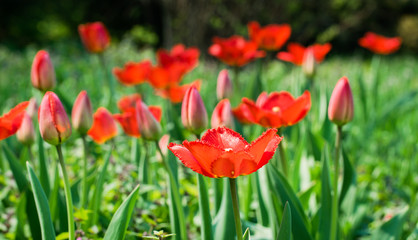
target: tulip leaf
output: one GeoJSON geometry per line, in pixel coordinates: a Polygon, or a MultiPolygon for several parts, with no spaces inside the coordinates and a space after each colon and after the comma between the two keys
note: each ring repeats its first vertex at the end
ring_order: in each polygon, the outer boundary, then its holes
{"type": "Polygon", "coordinates": [[[332,204],[331,187],[328,160],[329,157],[327,148],[325,145],[323,152],[322,170],[321,177],[321,206],[319,212],[319,239],[330,239],[330,233],[329,229],[331,228],[331,208],[332,204]]]}
{"type": "Polygon", "coordinates": [[[308,240],[313,239],[309,232],[309,227],[308,223],[307,218],[304,212],[301,204],[295,193],[283,175],[276,169],[270,164],[267,165],[271,179],[273,190],[280,198],[282,203],[288,202],[293,216],[292,219],[292,232],[295,239],[304,239],[308,240]]]}
{"type": "Polygon", "coordinates": [[[291,210],[288,202],[287,201],[284,207],[283,214],[283,215],[278,235],[277,240],[291,240],[292,233],[292,219],[291,210]]]}
{"type": "Polygon", "coordinates": [[[212,232],[212,221],[210,213],[208,191],[204,177],[200,174],[197,173],[199,194],[198,199],[199,197],[199,208],[201,216],[201,234],[202,240],[211,240],[213,239],[212,232]]]}
{"type": "Polygon", "coordinates": [[[235,239],[236,233],[235,227],[232,225],[231,227],[231,223],[234,223],[234,219],[231,194],[228,179],[224,178],[223,192],[223,196],[221,205],[217,215],[215,216],[214,221],[215,226],[214,227],[214,239],[219,240],[228,240],[235,239]]]}
{"type": "Polygon", "coordinates": [[[139,184],[124,201],[113,216],[108,228],[104,236],[104,240],[124,240],[126,233],[135,205],[137,199],[139,195],[138,193],[139,189],[139,184]]]}
{"type": "Polygon", "coordinates": [[[251,239],[250,235],[250,231],[249,228],[247,228],[243,235],[243,240],[250,240],[251,239]]]}
{"type": "Polygon", "coordinates": [[[343,163],[344,169],[344,174],[342,187],[339,200],[339,204],[341,205],[347,193],[350,186],[355,185],[356,179],[356,175],[353,167],[344,148],[342,148],[343,163]]]}
{"type": "Polygon", "coordinates": [[[372,235],[372,240],[396,240],[401,239],[402,229],[402,227],[407,219],[408,213],[408,207],[403,208],[399,213],[394,216],[388,221],[382,224],[372,235]]]}
{"type": "Polygon", "coordinates": [[[6,143],[2,144],[3,150],[5,157],[9,164],[15,180],[19,190],[19,192],[23,192],[27,189],[28,185],[28,182],[25,173],[24,169],[17,158],[11,150],[6,143]]]}
{"type": "Polygon", "coordinates": [[[41,227],[42,239],[55,239],[55,233],[51,217],[50,210],[47,198],[37,177],[29,163],[27,163],[27,168],[29,176],[30,181],[34,195],[36,206],[41,227]]]}
{"type": "Polygon", "coordinates": [[[253,186],[254,190],[252,191],[256,192],[258,201],[257,200],[258,205],[256,209],[257,217],[257,222],[261,223],[262,225],[267,227],[269,224],[269,216],[266,205],[266,201],[263,197],[263,193],[261,184],[260,183],[259,174],[261,174],[261,168],[260,171],[258,171],[250,175],[251,179],[252,177],[254,182],[253,186]]]}
{"type": "Polygon", "coordinates": [[[50,182],[49,180],[47,163],[45,155],[44,145],[44,141],[40,133],[38,131],[38,135],[37,142],[38,146],[39,164],[40,176],[39,174],[41,184],[44,190],[47,197],[49,197],[50,191],[50,182]]]}

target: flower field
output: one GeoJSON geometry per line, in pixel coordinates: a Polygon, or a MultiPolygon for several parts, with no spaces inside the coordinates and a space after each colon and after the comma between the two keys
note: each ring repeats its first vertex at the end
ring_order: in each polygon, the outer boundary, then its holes
{"type": "Polygon", "coordinates": [[[128,37],[114,42],[103,24],[98,23],[79,25],[80,42],[60,42],[49,45],[43,50],[29,46],[21,51],[12,51],[0,45],[0,209],[0,239],[110,239],[202,239],[206,240],[279,239],[307,240],[312,239],[418,239],[418,123],[418,59],[415,55],[397,52],[402,42],[400,38],[388,38],[369,32],[359,39],[359,48],[347,55],[333,50],[331,43],[316,43],[306,46],[288,41],[292,29],[288,24],[261,26],[256,22],[248,23],[248,36],[214,37],[212,45],[206,50],[178,44],[169,49],[139,49],[128,37]]]}

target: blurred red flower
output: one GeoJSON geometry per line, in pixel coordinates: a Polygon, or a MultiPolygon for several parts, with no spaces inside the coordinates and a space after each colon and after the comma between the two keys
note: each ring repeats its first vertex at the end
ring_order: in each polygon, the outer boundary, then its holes
{"type": "Polygon", "coordinates": [[[100,22],[96,22],[92,23],[81,24],[78,26],[78,30],[82,41],[85,47],[89,52],[94,53],[100,53],[104,51],[109,45],[110,43],[110,36],[105,26],[100,22]]]}
{"type": "Polygon", "coordinates": [[[189,87],[194,86],[199,90],[200,89],[201,81],[199,80],[195,80],[194,82],[187,84],[181,85],[173,85],[167,88],[163,89],[155,89],[155,94],[163,98],[168,99],[173,103],[178,103],[182,102],[183,99],[186,92],[189,87]]]}
{"type": "Polygon", "coordinates": [[[136,104],[136,102],[142,99],[140,94],[136,93],[133,94],[124,96],[118,101],[117,105],[120,111],[123,112],[129,111],[130,109],[135,108],[136,104]]]}
{"type": "Polygon", "coordinates": [[[113,68],[113,73],[120,82],[125,85],[130,86],[139,84],[143,83],[148,80],[150,75],[152,66],[150,60],[146,60],[141,62],[136,63],[132,62],[129,62],[125,64],[123,69],[118,67],[113,68]]]}
{"type": "Polygon", "coordinates": [[[239,176],[251,174],[269,162],[282,138],[276,134],[277,129],[270,129],[264,132],[263,134],[250,144],[237,133],[232,130],[225,127],[217,127],[219,128],[209,130],[204,134],[200,140],[190,142],[186,140],[183,141],[183,145],[170,143],[168,147],[182,162],[187,167],[200,174],[213,178],[219,178],[224,177],[235,178],[239,176]]]}
{"type": "Polygon", "coordinates": [[[19,104],[12,109],[7,113],[0,117],[0,140],[2,140],[16,133],[20,126],[22,122],[25,113],[25,109],[26,109],[30,101],[26,101],[19,104]]]}
{"type": "Polygon", "coordinates": [[[94,118],[92,127],[90,129],[87,134],[93,139],[96,143],[101,144],[107,141],[116,136],[118,132],[116,123],[112,115],[107,109],[103,107],[99,107],[95,113],[94,112],[93,118],[94,118]]]}
{"type": "Polygon", "coordinates": [[[390,54],[395,52],[400,48],[401,44],[402,41],[400,37],[398,37],[388,38],[381,35],[376,34],[372,32],[367,32],[363,37],[358,40],[358,42],[360,46],[369,50],[377,54],[381,54],[385,55],[390,54]]]}
{"type": "Polygon", "coordinates": [[[275,24],[271,24],[264,27],[260,27],[260,23],[254,21],[247,24],[250,39],[255,42],[256,42],[259,48],[272,51],[280,49],[285,43],[289,38],[291,34],[291,29],[290,25],[286,24],[280,24],[282,25],[275,24]]]}
{"type": "Polygon", "coordinates": [[[174,62],[174,63],[167,67],[160,67],[162,66],[153,67],[151,70],[149,81],[151,85],[155,88],[162,89],[177,85],[181,82],[182,78],[187,71],[187,66],[184,64],[176,62],[174,62]]]}
{"type": "Polygon", "coordinates": [[[302,65],[304,61],[304,56],[306,52],[310,52],[307,50],[313,51],[313,54],[316,62],[318,63],[322,62],[325,57],[331,49],[331,47],[332,47],[330,43],[322,44],[324,45],[319,44],[315,44],[307,47],[305,47],[297,43],[289,43],[287,47],[287,52],[280,52],[277,54],[277,58],[284,61],[290,62],[296,65],[302,65]]]}
{"type": "Polygon", "coordinates": [[[241,105],[233,110],[234,115],[241,121],[254,123],[266,127],[278,128],[284,126],[294,125],[305,117],[310,109],[311,105],[310,91],[306,91],[299,97],[295,99],[290,93],[284,91],[280,92],[274,92],[269,95],[266,92],[262,92],[255,103],[251,100],[243,97],[241,105]]]}
{"type": "Polygon", "coordinates": [[[232,66],[236,66],[240,67],[245,65],[256,58],[265,57],[265,51],[259,51],[256,43],[251,41],[246,41],[243,37],[239,36],[232,36],[232,37],[225,39],[217,37],[213,38],[213,44],[209,49],[210,54],[226,64],[232,66]]]}
{"type": "Polygon", "coordinates": [[[186,48],[183,44],[178,44],[173,47],[172,47],[171,51],[168,51],[164,49],[161,49],[157,51],[157,61],[159,65],[166,68],[166,67],[170,67],[172,64],[177,63],[181,63],[185,65],[188,72],[189,71],[193,69],[193,68],[197,66],[200,53],[200,52],[197,48],[193,47],[191,47],[187,49],[186,48]]]}

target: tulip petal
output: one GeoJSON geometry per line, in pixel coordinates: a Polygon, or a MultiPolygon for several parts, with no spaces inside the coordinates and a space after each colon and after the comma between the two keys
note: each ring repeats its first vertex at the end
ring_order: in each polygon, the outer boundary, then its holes
{"type": "Polygon", "coordinates": [[[254,155],[255,160],[257,164],[258,169],[259,168],[265,165],[273,156],[278,144],[279,144],[282,139],[283,138],[277,135],[276,136],[277,130],[278,129],[269,129],[266,131],[259,137],[251,143],[247,149],[247,151],[254,155]]]}
{"type": "Polygon", "coordinates": [[[291,106],[281,111],[281,116],[286,125],[292,125],[298,122],[306,116],[311,107],[311,98],[310,93],[309,91],[305,91],[301,96],[297,98],[291,106]]]}
{"type": "Polygon", "coordinates": [[[212,163],[222,154],[222,150],[212,145],[207,144],[197,141],[189,142],[184,140],[183,144],[194,157],[201,167],[203,172],[212,173],[211,168],[212,163]]]}
{"type": "Polygon", "coordinates": [[[22,122],[24,115],[24,111],[28,105],[30,101],[26,101],[19,104],[12,109],[7,113],[0,117],[0,140],[4,139],[16,133],[16,132],[19,128],[22,122]]]}
{"type": "Polygon", "coordinates": [[[236,152],[239,151],[243,150],[248,144],[246,140],[238,133],[228,128],[224,127],[220,127],[216,129],[211,129],[205,132],[205,133],[202,137],[201,141],[212,145],[224,150],[225,149],[231,149],[236,152]]]}
{"type": "Polygon", "coordinates": [[[254,161],[254,157],[250,153],[243,151],[237,152],[229,151],[227,152],[223,152],[221,156],[220,156],[212,163],[211,168],[213,174],[218,177],[224,177],[235,178],[241,175],[245,175],[249,172],[253,172],[254,168],[256,165],[254,161]],[[240,171],[243,170],[243,173],[240,171]],[[253,162],[253,164],[250,163],[253,162]]]}

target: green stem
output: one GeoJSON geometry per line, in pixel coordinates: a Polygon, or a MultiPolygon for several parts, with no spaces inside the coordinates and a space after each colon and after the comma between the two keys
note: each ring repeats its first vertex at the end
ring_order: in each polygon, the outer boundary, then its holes
{"type": "Polygon", "coordinates": [[[230,187],[232,200],[234,216],[236,230],[237,236],[237,240],[242,240],[243,238],[243,236],[241,222],[239,210],[238,199],[237,193],[236,178],[229,178],[230,187]]]}
{"type": "Polygon", "coordinates": [[[110,94],[108,106],[109,110],[113,110],[113,106],[115,95],[115,89],[114,82],[111,76],[109,76],[107,69],[105,58],[103,53],[102,53],[98,55],[99,57],[99,58],[103,73],[104,73],[104,77],[106,80],[107,81],[109,90],[110,90],[110,94]]]}
{"type": "Polygon", "coordinates": [[[239,78],[240,68],[237,66],[235,66],[233,70],[234,70],[234,79],[233,77],[234,87],[235,88],[234,92],[240,93],[241,88],[239,84],[239,78]]]}
{"type": "MultiPolygon", "coordinates": [[[[279,148],[280,160],[282,171],[285,177],[287,178],[288,174],[288,170],[286,154],[285,153],[283,143],[281,144],[279,144],[279,148]]],[[[278,135],[281,135],[282,131],[283,128],[279,128],[278,131],[278,135]]]]}
{"type": "Polygon", "coordinates": [[[173,174],[172,170],[168,164],[167,160],[160,147],[159,146],[158,141],[155,142],[158,151],[160,154],[162,158],[163,165],[167,172],[169,177],[170,183],[170,187],[173,195],[174,203],[172,203],[177,210],[177,214],[178,214],[177,218],[179,222],[180,228],[180,239],[187,239],[187,233],[184,214],[183,208],[182,208],[180,195],[177,183],[174,177],[174,172],[173,174]]]}
{"type": "Polygon", "coordinates": [[[334,156],[335,164],[335,170],[333,182],[333,193],[332,206],[331,225],[330,236],[331,240],[333,240],[337,239],[338,219],[338,209],[339,211],[338,204],[339,200],[338,191],[338,183],[340,167],[339,165],[339,161],[341,142],[342,127],[338,125],[337,130],[335,149],[335,158],[334,156]]]}
{"type": "Polygon", "coordinates": [[[69,181],[68,175],[66,170],[63,156],[62,151],[61,145],[57,145],[56,147],[58,154],[60,164],[64,180],[64,186],[66,201],[67,209],[68,225],[69,239],[73,240],[75,237],[74,217],[73,216],[73,205],[71,191],[71,187],[69,181]]]}
{"type": "Polygon", "coordinates": [[[88,158],[87,160],[88,151],[87,146],[86,137],[87,136],[83,135],[80,137],[82,138],[84,154],[83,165],[83,176],[82,187],[81,206],[82,208],[86,207],[88,192],[87,182],[88,172],[88,158]]]}

